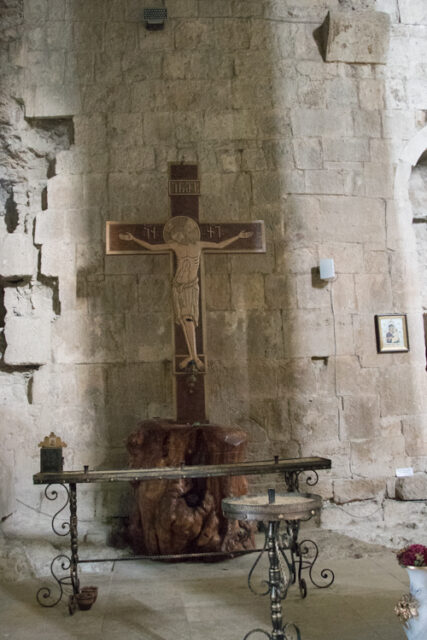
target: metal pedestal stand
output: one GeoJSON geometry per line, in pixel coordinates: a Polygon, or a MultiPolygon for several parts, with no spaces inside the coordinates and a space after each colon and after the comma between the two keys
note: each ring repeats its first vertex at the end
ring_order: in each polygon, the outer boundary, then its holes
{"type": "MultiPolygon", "coordinates": [[[[224,515],[230,519],[268,521],[264,547],[250,571],[248,578],[248,584],[251,590],[259,595],[270,595],[270,603],[272,627],[271,633],[257,628],[250,631],[245,635],[243,640],[247,640],[252,634],[260,634],[265,636],[270,640],[301,640],[301,635],[298,627],[293,623],[283,623],[282,610],[282,601],[286,598],[289,586],[296,579],[295,550],[300,555],[301,551],[296,539],[300,522],[308,520],[321,509],[321,497],[312,494],[289,493],[276,496],[275,491],[271,488],[268,492],[268,498],[263,496],[244,496],[237,498],[227,498],[222,501],[224,515]],[[251,585],[252,573],[266,550],[268,554],[269,564],[268,578],[265,591],[260,593],[255,591],[251,585]],[[285,547],[281,539],[280,526],[282,522],[286,523],[288,535],[292,530],[291,545],[285,547]],[[287,558],[284,552],[286,548],[291,550],[291,563],[287,558]]],[[[305,583],[300,576],[302,562],[299,556],[299,584],[302,596],[306,595],[305,583]]],[[[333,582],[333,573],[332,579],[327,586],[333,582]]]]}

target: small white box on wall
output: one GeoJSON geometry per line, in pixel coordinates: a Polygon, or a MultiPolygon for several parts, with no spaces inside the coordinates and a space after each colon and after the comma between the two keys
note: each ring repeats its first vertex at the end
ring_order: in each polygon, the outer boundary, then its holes
{"type": "Polygon", "coordinates": [[[320,275],[320,279],[325,280],[331,280],[335,279],[335,275],[334,260],[332,259],[320,259],[319,266],[320,275]]]}

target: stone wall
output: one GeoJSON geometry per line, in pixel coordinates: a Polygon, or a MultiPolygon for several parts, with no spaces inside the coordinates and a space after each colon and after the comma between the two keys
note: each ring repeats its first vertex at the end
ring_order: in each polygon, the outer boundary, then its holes
{"type": "MultiPolygon", "coordinates": [[[[3,143],[0,226],[3,325],[0,398],[2,451],[0,507],[7,535],[41,526],[47,503],[30,479],[38,469],[38,442],[53,429],[67,442],[66,468],[126,465],[123,441],[140,418],[172,416],[170,266],[168,256],[104,256],[105,220],[163,222],[168,216],[167,162],[197,160],[202,180],[201,221],[266,220],[267,255],[206,256],[206,298],[208,415],[212,422],[243,425],[250,437],[250,457],[320,455],[332,457],[333,471],[322,474],[318,489],[328,501],[323,525],[389,540],[397,517],[418,526],[423,515],[394,500],[394,468],[411,465],[421,472],[427,460],[426,383],[421,293],[404,150],[424,128],[427,99],[427,14],[422,0],[169,0],[165,30],[148,32],[141,18],[145,0],[8,0],[3,3],[1,69],[4,91],[0,128],[3,143]],[[411,347],[409,354],[377,355],[373,315],[407,312],[411,347]],[[332,283],[319,280],[319,258],[334,258],[337,277],[332,283]]],[[[83,521],[123,515],[127,512],[126,489],[112,490],[87,490],[80,517],[83,521]]],[[[414,529],[403,529],[399,538],[414,539],[414,529]]]]}

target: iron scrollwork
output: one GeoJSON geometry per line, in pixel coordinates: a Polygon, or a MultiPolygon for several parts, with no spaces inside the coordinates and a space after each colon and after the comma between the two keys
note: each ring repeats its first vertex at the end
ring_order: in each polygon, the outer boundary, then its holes
{"type": "MultiPolygon", "coordinates": [[[[64,587],[68,586],[72,587],[72,594],[69,599],[69,610],[71,615],[75,609],[75,595],[79,593],[80,588],[78,574],[78,547],[77,524],[77,508],[76,485],[71,483],[68,489],[64,484],[58,484],[66,491],[66,499],[65,504],[53,515],[51,524],[52,530],[56,535],[63,537],[69,535],[70,541],[71,554],[69,555],[62,553],[56,556],[52,561],[50,567],[51,574],[59,590],[58,594],[54,596],[50,587],[44,586],[37,591],[36,597],[37,601],[41,606],[50,608],[55,606],[61,601],[64,594],[64,587]],[[57,521],[60,515],[69,504],[70,514],[69,521],[63,521],[59,527],[57,521]],[[59,576],[60,571],[65,572],[66,575],[59,576]]],[[[55,501],[59,495],[58,491],[52,488],[52,485],[48,485],[44,492],[45,497],[51,501],[55,501]]]]}
{"type": "Polygon", "coordinates": [[[307,472],[307,476],[305,479],[305,483],[310,487],[314,486],[319,482],[319,477],[317,471],[313,469],[308,471],[302,470],[293,470],[284,472],[284,477],[288,492],[299,492],[299,481],[301,473],[307,472]]]}

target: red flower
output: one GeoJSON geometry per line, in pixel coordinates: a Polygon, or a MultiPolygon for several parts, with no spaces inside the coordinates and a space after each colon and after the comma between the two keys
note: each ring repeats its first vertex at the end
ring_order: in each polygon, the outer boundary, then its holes
{"type": "Polygon", "coordinates": [[[413,544],[398,551],[396,555],[399,563],[403,566],[411,566],[422,567],[427,566],[427,547],[419,544],[413,544]]]}

